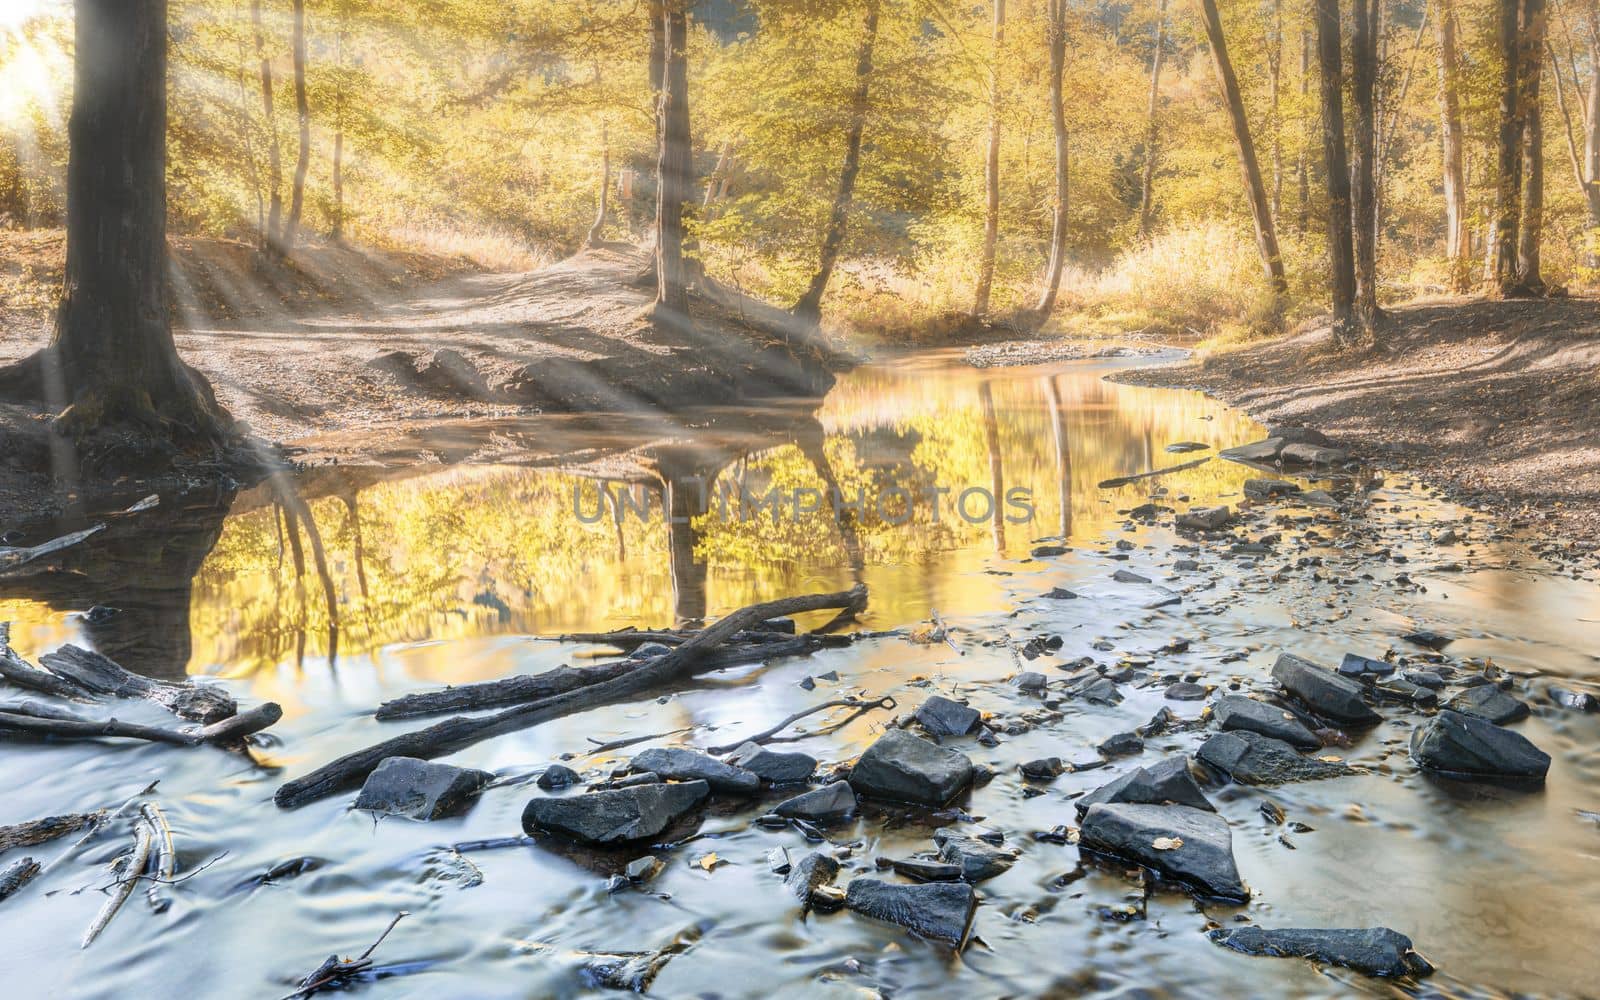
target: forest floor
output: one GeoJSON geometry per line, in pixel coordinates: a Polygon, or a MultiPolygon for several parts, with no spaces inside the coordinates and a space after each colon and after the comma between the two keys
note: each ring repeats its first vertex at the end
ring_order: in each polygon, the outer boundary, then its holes
{"type": "Polygon", "coordinates": [[[1541,301],[1445,301],[1396,307],[1380,346],[1356,353],[1335,350],[1327,325],[1181,365],[1135,370],[1117,378],[1138,385],[1197,388],[1243,409],[1262,422],[1308,425],[1389,467],[1414,473],[1464,501],[1515,513],[1527,520],[1553,519],[1561,529],[1592,540],[1600,534],[1600,300],[1554,299],[1541,301]]]}
{"type": "MultiPolygon", "coordinates": [[[[795,367],[791,356],[803,353],[809,362],[833,359],[823,347],[811,352],[785,312],[713,286],[695,299],[693,328],[647,320],[654,284],[638,280],[647,260],[630,246],[591,250],[535,272],[485,274],[465,260],[318,246],[297,250],[293,263],[263,263],[247,244],[217,240],[175,240],[174,322],[178,347],[185,360],[209,378],[224,406],[263,440],[288,442],[336,433],[376,454],[415,423],[536,412],[669,412],[733,402],[743,396],[824,390],[828,378],[816,365],[795,367]]],[[[60,233],[0,233],[0,365],[25,356],[47,343],[64,250],[60,233]]],[[[38,483],[4,482],[49,464],[41,411],[0,403],[0,511],[42,491],[38,483]]]]}

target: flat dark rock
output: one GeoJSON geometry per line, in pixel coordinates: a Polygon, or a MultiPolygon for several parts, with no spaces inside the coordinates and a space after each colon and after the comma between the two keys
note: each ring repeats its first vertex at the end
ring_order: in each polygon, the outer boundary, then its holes
{"type": "Polygon", "coordinates": [[[785,886],[798,898],[803,902],[809,902],[814,891],[821,886],[831,885],[837,877],[840,869],[839,862],[830,855],[819,852],[813,852],[792,866],[785,879],[785,886]]]}
{"type": "Polygon", "coordinates": [[[1301,487],[1297,484],[1286,480],[1276,479],[1250,479],[1245,482],[1243,489],[1246,496],[1255,500],[1264,500],[1282,496],[1292,495],[1301,492],[1301,487]]]}
{"type": "Polygon", "coordinates": [[[557,763],[551,763],[539,776],[536,780],[538,787],[547,790],[572,786],[581,783],[581,776],[571,768],[563,764],[557,763]]]}
{"type": "Polygon", "coordinates": [[[952,749],[943,748],[909,733],[897,729],[888,731],[861,755],[851,772],[849,783],[856,793],[873,797],[933,806],[943,805],[968,787],[973,777],[972,763],[965,755],[952,749]]]}
{"type": "Polygon", "coordinates": [[[1425,769],[1463,776],[1500,777],[1543,780],[1548,770],[1551,758],[1520,734],[1478,717],[1444,709],[1413,733],[1410,752],[1417,764],[1425,769]]]}
{"type": "Polygon", "coordinates": [[[826,822],[843,818],[853,813],[857,806],[856,796],[848,782],[840,780],[791,798],[777,805],[773,811],[781,816],[803,819],[815,822],[826,822]]]}
{"type": "Polygon", "coordinates": [[[547,831],[561,834],[583,842],[598,844],[623,843],[655,836],[707,799],[710,789],[704,780],[666,784],[659,783],[558,797],[542,797],[531,799],[523,811],[522,824],[525,832],[547,831]]]}
{"type": "Polygon", "coordinates": [[[962,879],[963,870],[961,865],[939,861],[931,861],[917,858],[889,860],[889,865],[896,873],[920,882],[943,882],[958,881],[962,879]]]}
{"type": "Polygon", "coordinates": [[[1441,650],[1453,642],[1452,638],[1430,630],[1422,630],[1401,636],[1404,640],[1423,647],[1437,651],[1441,650]]]}
{"type": "Polygon", "coordinates": [[[1347,764],[1330,762],[1304,756],[1287,743],[1251,731],[1222,732],[1207,740],[1195,754],[1201,761],[1225,773],[1241,784],[1271,785],[1344,776],[1356,772],[1347,764]]]}
{"type": "Polygon", "coordinates": [[[1338,669],[1339,673],[1352,677],[1359,678],[1365,676],[1375,677],[1388,676],[1396,670],[1395,665],[1383,660],[1378,660],[1352,653],[1346,653],[1338,669]]]}
{"type": "Polygon", "coordinates": [[[1164,697],[1171,700],[1188,701],[1204,700],[1208,693],[1206,688],[1199,684],[1185,681],[1179,681],[1170,685],[1164,692],[1164,697]]]}
{"type": "Polygon", "coordinates": [[[1147,804],[1177,804],[1208,811],[1214,810],[1189,771],[1187,756],[1177,755],[1145,767],[1138,768],[1077,799],[1074,804],[1080,819],[1091,805],[1118,803],[1147,804]]]}
{"type": "Polygon", "coordinates": [[[1446,707],[1455,711],[1485,719],[1493,723],[1500,724],[1526,719],[1530,713],[1529,706],[1493,684],[1488,684],[1469,688],[1454,696],[1445,703],[1446,707]]]}
{"type": "Polygon", "coordinates": [[[945,882],[903,885],[866,877],[857,877],[847,887],[846,907],[865,916],[899,925],[926,937],[941,940],[960,947],[965,943],[977,903],[976,895],[971,886],[963,882],[945,882]]]}
{"type": "Polygon", "coordinates": [[[915,719],[935,736],[957,736],[969,734],[978,724],[981,717],[979,712],[964,704],[939,695],[934,695],[923,701],[914,714],[915,719]]]}
{"type": "Polygon", "coordinates": [[[630,770],[639,773],[655,773],[665,780],[705,781],[713,792],[743,795],[753,795],[760,791],[760,778],[751,771],[725,763],[703,753],[681,748],[652,748],[634,756],[629,764],[630,770]]]}
{"type": "Polygon", "coordinates": [[[1245,730],[1280,740],[1302,750],[1314,750],[1321,747],[1321,742],[1314,733],[1283,709],[1244,696],[1228,695],[1217,700],[1213,705],[1213,715],[1223,731],[1245,730]]]}
{"type": "Polygon", "coordinates": [[[1227,525],[1232,519],[1232,512],[1228,506],[1215,506],[1204,508],[1195,508],[1176,516],[1175,523],[1178,528],[1193,530],[1217,530],[1227,525]]]}
{"type": "Polygon", "coordinates": [[[477,795],[494,777],[488,772],[406,757],[391,757],[384,760],[366,779],[355,803],[357,809],[427,821],[455,814],[465,810],[477,795]]]}
{"type": "Polygon", "coordinates": [[[1231,850],[1231,831],[1226,820],[1214,813],[1179,805],[1155,805],[1124,803],[1096,804],[1089,808],[1080,827],[1080,846],[1122,859],[1134,861],[1205,896],[1239,900],[1248,899],[1231,850]]]}
{"type": "Polygon", "coordinates": [[[799,752],[775,752],[753,742],[746,742],[736,749],[726,760],[730,765],[749,771],[761,779],[775,785],[793,784],[806,781],[816,769],[818,762],[812,756],[799,752]]]}
{"type": "Polygon", "coordinates": [[[1342,929],[1271,929],[1250,927],[1216,928],[1208,934],[1214,942],[1248,955],[1302,958],[1345,967],[1373,976],[1394,977],[1409,975],[1426,975],[1433,971],[1431,965],[1414,952],[1410,938],[1391,929],[1382,927],[1342,929]]]}
{"type": "Polygon", "coordinates": [[[940,849],[941,861],[960,867],[960,878],[967,882],[974,883],[998,876],[1011,868],[1017,856],[1015,851],[994,845],[975,838],[963,835],[947,828],[936,830],[933,838],[940,849]]]}
{"type": "Polygon", "coordinates": [[[1282,438],[1273,437],[1247,444],[1224,449],[1219,452],[1220,456],[1226,459],[1239,462],[1265,464],[1274,462],[1287,442],[1282,438]]]}
{"type": "Polygon", "coordinates": [[[1294,697],[1318,714],[1345,723],[1363,725],[1371,725],[1381,721],[1381,716],[1365,703],[1362,684],[1292,654],[1284,653],[1279,656],[1272,669],[1271,676],[1294,697]]]}

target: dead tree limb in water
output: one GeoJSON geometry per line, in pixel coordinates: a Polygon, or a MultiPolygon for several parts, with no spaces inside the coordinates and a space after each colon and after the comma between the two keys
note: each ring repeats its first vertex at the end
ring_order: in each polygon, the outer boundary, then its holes
{"type": "Polygon", "coordinates": [[[154,857],[151,867],[153,876],[147,889],[147,897],[153,910],[158,913],[166,912],[170,908],[172,900],[168,887],[172,884],[175,871],[176,856],[171,828],[160,806],[153,802],[147,802],[141,806],[140,817],[149,827],[152,836],[154,857]]]}
{"type": "Polygon", "coordinates": [[[237,713],[237,703],[222,688],[207,684],[162,682],[131,673],[104,656],[72,645],[67,645],[40,658],[40,663],[52,673],[76,686],[83,695],[143,699],[156,702],[181,717],[207,724],[218,722],[237,713]]]}
{"type": "Polygon", "coordinates": [[[1098,484],[1098,488],[1107,489],[1117,488],[1141,480],[1195,468],[1210,461],[1210,456],[1193,461],[1169,467],[1102,481],[1098,484]]]}
{"type": "Polygon", "coordinates": [[[252,733],[265,729],[281,718],[281,708],[275,703],[268,703],[210,726],[183,730],[123,722],[114,718],[103,720],[88,718],[62,709],[27,702],[23,703],[0,703],[0,738],[19,734],[73,740],[109,738],[127,738],[187,747],[208,743],[219,744],[233,743],[252,733]]]}
{"type": "Polygon", "coordinates": [[[294,808],[360,784],[384,760],[395,755],[431,759],[444,756],[491,738],[620,700],[714,667],[718,661],[708,654],[739,631],[776,617],[827,609],[859,610],[865,607],[868,591],[860,584],[849,591],[782,599],[749,606],[732,613],[698,633],[671,652],[652,659],[621,676],[485,717],[454,716],[430,727],[402,735],[345,756],[280,787],[274,797],[280,808],[294,808]]]}
{"type": "Polygon", "coordinates": [[[98,823],[106,814],[102,811],[91,813],[57,815],[13,825],[0,827],[0,853],[17,848],[36,846],[62,837],[98,823]]]}
{"type": "Polygon", "coordinates": [[[0,870],[0,902],[17,893],[37,876],[42,869],[38,862],[30,857],[25,857],[0,870]]]}
{"type": "Polygon", "coordinates": [[[892,695],[874,700],[852,698],[834,699],[792,714],[771,728],[735,742],[708,748],[707,752],[711,754],[722,754],[732,752],[747,743],[763,744],[771,740],[784,729],[798,720],[832,708],[847,708],[856,709],[856,716],[867,710],[883,709],[892,711],[897,705],[892,695]]]}
{"type": "Polygon", "coordinates": [[[121,861],[113,868],[119,878],[112,887],[110,896],[86,932],[81,947],[86,948],[96,939],[118,912],[131,894],[138,881],[137,877],[148,868],[154,844],[152,829],[146,822],[136,822],[135,827],[135,842],[131,854],[121,861]]]}

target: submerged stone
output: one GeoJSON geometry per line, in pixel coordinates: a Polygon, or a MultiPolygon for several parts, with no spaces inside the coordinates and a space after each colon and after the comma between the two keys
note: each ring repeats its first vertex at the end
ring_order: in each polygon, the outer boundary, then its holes
{"type": "Polygon", "coordinates": [[[1248,899],[1231,850],[1231,829],[1221,816],[1187,806],[1122,803],[1094,804],[1086,812],[1080,830],[1080,847],[1138,863],[1205,896],[1242,900],[1248,899]]]}
{"type": "Polygon", "coordinates": [[[726,761],[731,765],[749,771],[761,779],[775,785],[791,784],[806,781],[816,769],[818,762],[812,756],[799,752],[774,752],[754,742],[747,742],[738,747],[726,761]]]}
{"type": "Polygon", "coordinates": [[[1274,479],[1250,479],[1245,482],[1243,489],[1246,496],[1254,500],[1266,500],[1281,496],[1293,495],[1301,492],[1301,487],[1297,484],[1286,480],[1274,479]]]}
{"type": "Polygon", "coordinates": [[[1208,936],[1216,943],[1248,955],[1302,958],[1345,967],[1370,975],[1384,977],[1423,976],[1433,972],[1432,965],[1415,952],[1410,938],[1386,927],[1341,929],[1269,929],[1257,927],[1238,927],[1213,929],[1208,936]]]}
{"type": "Polygon", "coordinates": [[[1187,757],[1178,754],[1146,767],[1138,768],[1079,798],[1073,805],[1081,818],[1091,805],[1117,803],[1148,804],[1177,804],[1208,811],[1214,810],[1189,770],[1187,757]]]}
{"type": "Polygon", "coordinates": [[[815,890],[823,886],[831,885],[838,875],[840,868],[839,862],[830,855],[819,852],[813,852],[792,866],[785,879],[785,885],[801,902],[809,902],[815,890]]]}
{"type": "Polygon", "coordinates": [[[974,775],[971,760],[958,751],[941,747],[901,730],[889,730],[861,755],[850,774],[849,783],[856,793],[874,797],[933,806],[943,805],[969,786],[974,775]]]}
{"type": "Polygon", "coordinates": [[[760,778],[751,771],[725,763],[703,753],[681,748],[652,748],[634,756],[628,765],[632,771],[639,773],[655,773],[665,780],[705,781],[713,792],[745,795],[756,794],[760,789],[760,778]]]}
{"type": "Polygon", "coordinates": [[[1417,764],[1425,769],[1456,775],[1478,777],[1500,777],[1544,780],[1551,758],[1520,734],[1478,717],[1444,709],[1413,733],[1410,752],[1417,764]]]}
{"type": "Polygon", "coordinates": [[[911,885],[901,885],[867,877],[857,877],[847,887],[846,906],[853,911],[868,917],[896,924],[926,937],[941,940],[960,947],[965,943],[977,903],[975,891],[965,882],[940,882],[911,885]]]}
{"type": "Polygon", "coordinates": [[[571,768],[563,764],[553,763],[546,768],[535,781],[538,787],[547,790],[566,787],[581,783],[581,776],[571,768]]]}
{"type": "Polygon", "coordinates": [[[1217,530],[1227,525],[1232,519],[1232,513],[1229,507],[1225,505],[1205,508],[1196,508],[1176,516],[1175,523],[1178,528],[1193,530],[1217,530]]]}
{"type": "Polygon", "coordinates": [[[1338,669],[1339,673],[1355,678],[1388,676],[1395,671],[1395,665],[1383,660],[1378,660],[1352,653],[1346,653],[1338,669]]]}
{"type": "Polygon", "coordinates": [[[494,777],[488,772],[406,757],[388,757],[366,778],[355,804],[356,809],[426,821],[452,815],[465,810],[476,796],[494,777]]]}
{"type": "Polygon", "coordinates": [[[546,831],[561,834],[583,842],[598,844],[622,843],[656,836],[707,798],[710,788],[704,780],[680,783],[652,784],[558,797],[542,797],[531,799],[523,811],[522,824],[525,832],[546,831]]]}
{"type": "Polygon", "coordinates": [[[1344,776],[1355,772],[1348,764],[1305,757],[1287,743],[1249,731],[1218,733],[1203,744],[1195,754],[1200,760],[1244,784],[1271,785],[1344,776]]]}
{"type": "Polygon", "coordinates": [[[825,822],[843,818],[853,813],[857,806],[856,796],[848,782],[840,780],[789,799],[777,805],[773,811],[780,816],[802,819],[814,822],[825,822]]]}
{"type": "Polygon", "coordinates": [[[913,717],[934,736],[959,736],[969,734],[978,724],[981,717],[979,712],[962,703],[935,694],[926,700],[917,709],[913,717]]]}
{"type": "Polygon", "coordinates": [[[961,877],[965,882],[973,883],[995,877],[1010,869],[1016,860],[1017,852],[990,844],[982,840],[961,834],[948,828],[942,828],[934,832],[934,841],[939,846],[941,860],[959,868],[961,877]]]}
{"type": "Polygon", "coordinates": [[[1272,677],[1292,695],[1320,715],[1350,724],[1371,725],[1381,721],[1381,717],[1364,702],[1362,684],[1292,654],[1282,653],[1271,670],[1272,677]]]}
{"type": "Polygon", "coordinates": [[[1209,691],[1203,686],[1196,683],[1184,681],[1179,681],[1170,685],[1164,692],[1164,697],[1171,700],[1188,701],[1204,700],[1209,691]]]}
{"type": "Polygon", "coordinates": [[[1244,696],[1228,695],[1217,700],[1213,705],[1213,715],[1223,731],[1245,730],[1280,740],[1300,749],[1311,750],[1320,748],[1322,742],[1290,712],[1244,696]]]}
{"type": "Polygon", "coordinates": [[[1446,702],[1446,707],[1461,713],[1479,717],[1497,724],[1518,721],[1528,717],[1530,710],[1528,705],[1512,696],[1493,684],[1486,684],[1466,689],[1446,702]]]}

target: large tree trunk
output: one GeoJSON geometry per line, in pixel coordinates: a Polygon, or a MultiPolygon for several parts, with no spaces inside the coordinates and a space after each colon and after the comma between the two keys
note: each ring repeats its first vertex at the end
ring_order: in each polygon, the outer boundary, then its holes
{"type": "Polygon", "coordinates": [[[292,0],[293,28],[293,63],[296,107],[299,131],[297,160],[292,190],[290,212],[283,239],[285,251],[292,250],[296,240],[303,210],[305,184],[310,162],[311,118],[306,86],[306,65],[305,0],[292,0]]]}
{"type": "MultiPolygon", "coordinates": [[[[1299,154],[1297,160],[1297,231],[1302,235],[1309,230],[1310,188],[1310,140],[1309,131],[1302,122],[1300,131],[1299,154]]],[[[1309,106],[1311,37],[1308,31],[1302,30],[1300,36],[1300,78],[1299,85],[1302,108],[1309,106]]]]}
{"type": "Polygon", "coordinates": [[[611,183],[611,166],[608,123],[601,121],[601,160],[596,215],[585,239],[585,246],[591,248],[600,247],[604,241],[604,232],[609,210],[609,194],[611,183]]]}
{"type": "Polygon", "coordinates": [[[1164,34],[1166,6],[1166,0],[1158,0],[1148,99],[1144,159],[1141,180],[1138,232],[1141,237],[1149,236],[1153,217],[1153,183],[1158,157],[1157,149],[1159,136],[1158,117],[1160,76],[1164,60],[1165,39],[1164,34]]]}
{"type": "Polygon", "coordinates": [[[1005,18],[1005,0],[994,0],[990,87],[990,116],[985,166],[986,205],[984,234],[979,266],[979,275],[974,297],[973,316],[981,317],[989,311],[996,260],[1000,209],[1001,97],[1000,69],[1004,40],[1005,18]]]}
{"type": "Polygon", "coordinates": [[[1542,236],[1543,180],[1543,152],[1541,78],[1547,19],[1544,0],[1522,0],[1521,35],[1519,46],[1519,109],[1522,120],[1522,188],[1521,192],[1522,214],[1518,235],[1516,274],[1516,290],[1521,294],[1542,295],[1546,288],[1541,276],[1540,245],[1542,236]]]}
{"type": "Polygon", "coordinates": [[[1268,54],[1269,66],[1270,122],[1272,149],[1272,160],[1271,215],[1275,222],[1281,224],[1281,202],[1283,177],[1281,103],[1283,38],[1282,0],[1273,0],[1273,26],[1268,54]]]}
{"type": "Polygon", "coordinates": [[[13,390],[55,406],[69,403],[59,422],[75,434],[123,421],[187,444],[214,445],[221,441],[228,418],[217,406],[205,379],[179,360],[168,319],[166,285],[167,0],[76,0],[74,84],[69,130],[65,281],[53,341],[45,350],[0,373],[0,391],[13,390]]]}
{"type": "Polygon", "coordinates": [[[856,87],[852,97],[845,152],[838,189],[834,199],[823,241],[818,268],[805,291],[792,309],[793,315],[805,322],[814,324],[820,321],[821,302],[840,254],[847,230],[856,181],[859,173],[862,142],[869,108],[869,96],[879,15],[879,0],[868,0],[863,34],[856,67],[856,87]]]}
{"type": "Polygon", "coordinates": [[[1044,286],[1035,309],[1040,324],[1047,322],[1054,308],[1066,262],[1068,234],[1069,153],[1063,89],[1067,39],[1065,0],[1049,0],[1048,40],[1049,46],[1049,84],[1055,155],[1055,181],[1051,246],[1044,286]]]}
{"type": "Polygon", "coordinates": [[[1459,58],[1456,45],[1457,22],[1450,0],[1440,0],[1435,22],[1439,54],[1439,92],[1443,181],[1446,223],[1446,253],[1449,264],[1451,288],[1458,293],[1467,291],[1471,283],[1471,239],[1467,224],[1467,193],[1464,160],[1464,137],[1459,92],[1459,58]]]}
{"type": "Polygon", "coordinates": [[[1326,182],[1328,193],[1328,225],[1327,240],[1330,262],[1330,287],[1335,337],[1342,341],[1349,340],[1354,330],[1355,277],[1349,165],[1345,145],[1342,85],[1342,50],[1338,0],[1316,0],[1315,11],[1320,84],[1322,127],[1326,182]]]}
{"type": "Polygon", "coordinates": [[[343,173],[345,93],[343,71],[343,50],[345,35],[344,13],[342,6],[339,13],[340,21],[336,37],[336,62],[337,72],[334,105],[335,132],[332,171],[333,204],[330,237],[335,244],[341,242],[344,235],[344,196],[343,173]]]}
{"type": "Polygon", "coordinates": [[[1355,135],[1352,169],[1352,204],[1354,235],[1355,297],[1355,317],[1361,336],[1373,337],[1379,318],[1376,290],[1376,257],[1377,235],[1376,202],[1376,85],[1378,64],[1376,0],[1353,0],[1351,51],[1351,89],[1354,106],[1353,120],[1355,135]]]}
{"type": "Polygon", "coordinates": [[[658,315],[669,322],[686,323],[688,319],[688,276],[683,250],[683,219],[685,202],[691,197],[692,163],[687,74],[687,15],[683,0],[667,0],[663,17],[664,48],[659,117],[660,138],[657,171],[656,266],[658,315]]]}
{"type": "MultiPolygon", "coordinates": [[[[1600,167],[1600,60],[1600,32],[1591,31],[1590,52],[1592,69],[1585,104],[1581,109],[1584,127],[1583,148],[1581,153],[1574,131],[1573,118],[1564,86],[1565,74],[1553,45],[1545,41],[1565,133],[1574,179],[1585,202],[1587,214],[1585,260],[1589,269],[1600,267],[1600,258],[1594,246],[1594,230],[1600,227],[1600,186],[1595,183],[1600,167]]],[[[1583,87],[1574,60],[1570,56],[1574,101],[1583,87]]]]}
{"type": "Polygon", "coordinates": [[[1219,13],[1215,0],[1201,0],[1201,7],[1219,86],[1228,110],[1236,143],[1241,172],[1254,223],[1258,248],[1266,275],[1276,296],[1283,297],[1287,292],[1287,284],[1269,203],[1251,136],[1240,90],[1227,50],[1219,13]]]}
{"type": "Polygon", "coordinates": [[[1498,0],[1497,18],[1499,47],[1502,58],[1499,103],[1495,229],[1494,282],[1503,294],[1515,291],[1518,237],[1521,215],[1521,154],[1522,122],[1519,104],[1520,41],[1518,0],[1498,0]]]}
{"type": "Polygon", "coordinates": [[[256,52],[260,67],[261,91],[266,130],[268,134],[268,200],[269,206],[266,231],[261,234],[263,249],[277,250],[281,243],[282,207],[281,188],[282,180],[281,147],[277,128],[271,62],[267,55],[260,0],[250,0],[256,52]]]}

